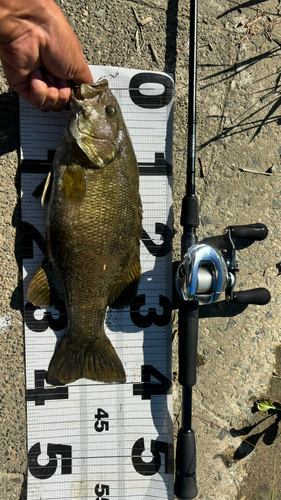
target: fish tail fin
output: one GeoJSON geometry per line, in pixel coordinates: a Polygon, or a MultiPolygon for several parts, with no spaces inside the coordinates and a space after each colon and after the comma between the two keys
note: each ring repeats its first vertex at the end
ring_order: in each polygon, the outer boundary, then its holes
{"type": "Polygon", "coordinates": [[[53,385],[59,385],[59,383],[67,384],[81,378],[86,378],[91,380],[109,383],[115,382],[123,384],[126,380],[126,375],[122,363],[110,341],[105,333],[86,346],[73,341],[65,335],[62,339],[51,360],[47,374],[47,382],[53,385]]]}

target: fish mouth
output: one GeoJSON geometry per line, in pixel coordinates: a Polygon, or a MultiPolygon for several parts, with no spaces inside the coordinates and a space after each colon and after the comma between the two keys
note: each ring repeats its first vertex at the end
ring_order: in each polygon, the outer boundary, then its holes
{"type": "Polygon", "coordinates": [[[99,141],[104,142],[108,140],[108,138],[102,135],[93,135],[93,131],[89,132],[84,128],[86,127],[81,128],[80,123],[80,119],[79,114],[83,107],[83,102],[93,99],[99,102],[99,99],[102,95],[105,90],[108,89],[108,80],[104,78],[97,82],[90,84],[83,83],[80,85],[73,85],[72,90],[71,101],[71,107],[76,124],[77,130],[80,134],[86,136],[90,139],[98,140],[99,141]]]}
{"type": "Polygon", "coordinates": [[[72,92],[72,98],[76,101],[85,101],[83,100],[94,98],[103,93],[106,88],[108,88],[108,81],[105,79],[102,80],[91,84],[82,83],[84,84],[78,85],[73,85],[72,92]]]}
{"type": "Polygon", "coordinates": [[[108,83],[105,78],[99,82],[91,84],[86,84],[76,85],[72,88],[71,103],[72,117],[69,122],[68,127],[69,132],[76,141],[81,150],[83,151],[95,167],[101,168],[112,162],[117,156],[119,149],[116,144],[116,140],[107,131],[106,122],[106,118],[103,117],[103,113],[99,116],[100,107],[103,93],[108,89],[108,83]]]}

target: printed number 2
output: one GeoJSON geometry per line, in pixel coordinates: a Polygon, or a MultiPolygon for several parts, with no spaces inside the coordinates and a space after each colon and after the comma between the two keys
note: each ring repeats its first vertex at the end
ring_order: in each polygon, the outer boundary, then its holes
{"type": "Polygon", "coordinates": [[[147,233],[143,228],[142,233],[142,241],[148,250],[153,256],[157,257],[161,257],[165,256],[169,254],[172,248],[172,232],[170,228],[166,225],[161,223],[155,222],[155,233],[160,234],[163,238],[163,242],[160,244],[155,244],[147,233]]]}

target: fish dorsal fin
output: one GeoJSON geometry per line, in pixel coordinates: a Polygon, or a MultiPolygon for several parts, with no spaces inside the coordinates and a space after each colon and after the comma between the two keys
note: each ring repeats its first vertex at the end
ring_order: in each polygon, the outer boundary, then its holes
{"type": "Polygon", "coordinates": [[[73,163],[67,166],[62,179],[62,190],[64,197],[67,201],[74,202],[81,202],[85,195],[86,190],[85,175],[85,169],[77,164],[73,163]]]}
{"type": "Polygon", "coordinates": [[[60,296],[60,292],[57,287],[55,281],[52,270],[46,258],[44,260],[41,266],[36,272],[33,278],[30,283],[28,290],[27,296],[27,300],[35,306],[40,307],[49,307],[57,302],[60,296]]]}
{"type": "Polygon", "coordinates": [[[139,252],[139,242],[141,237],[142,227],[142,206],[140,197],[139,195],[138,204],[136,208],[137,212],[136,225],[137,223],[137,231],[136,238],[133,238],[131,242],[128,246],[128,253],[125,260],[126,264],[125,268],[123,270],[123,278],[116,287],[113,295],[109,299],[109,306],[113,309],[121,309],[130,305],[137,294],[138,287],[141,275],[141,270],[139,252]]]}

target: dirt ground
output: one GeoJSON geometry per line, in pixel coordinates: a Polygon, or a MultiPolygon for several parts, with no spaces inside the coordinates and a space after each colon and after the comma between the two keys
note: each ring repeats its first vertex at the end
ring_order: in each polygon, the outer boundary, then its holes
{"type": "MultiPolygon", "coordinates": [[[[271,294],[271,302],[265,306],[232,307],[223,301],[213,306],[200,307],[197,384],[194,390],[193,426],[196,433],[198,498],[202,500],[281,500],[281,440],[279,426],[281,414],[276,410],[266,413],[258,412],[256,402],[263,399],[270,399],[281,408],[281,337],[280,324],[281,284],[281,225],[280,221],[281,195],[280,82],[281,19],[280,0],[243,1],[221,0],[199,0],[198,35],[197,154],[197,192],[200,203],[200,227],[198,233],[200,240],[221,234],[229,224],[265,223],[269,230],[268,238],[239,251],[239,272],[236,289],[244,290],[257,287],[267,287],[271,294]]],[[[185,186],[189,29],[189,3],[182,0],[112,0],[108,2],[100,0],[59,0],[59,5],[80,39],[88,63],[112,65],[171,72],[175,74],[174,140],[173,166],[174,188],[174,261],[180,258],[180,208],[185,186]],[[136,47],[137,24],[132,6],[141,20],[152,16],[152,21],[143,27],[144,45],[139,52],[136,47]]],[[[18,160],[20,142],[18,122],[18,96],[9,88],[1,71],[0,76],[0,249],[0,276],[1,280],[0,317],[1,360],[0,365],[1,439],[0,454],[0,500],[24,500],[26,496],[26,443],[24,345],[22,322],[21,244],[20,235],[20,194],[18,160]]],[[[175,441],[181,418],[181,389],[177,380],[177,311],[173,317],[174,425],[175,441]]]]}

